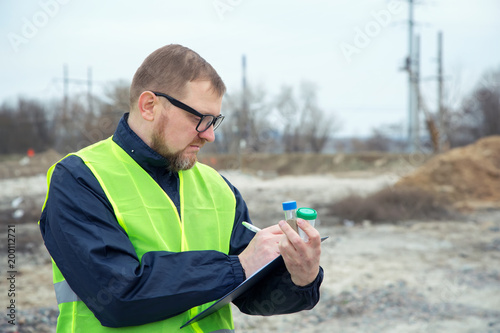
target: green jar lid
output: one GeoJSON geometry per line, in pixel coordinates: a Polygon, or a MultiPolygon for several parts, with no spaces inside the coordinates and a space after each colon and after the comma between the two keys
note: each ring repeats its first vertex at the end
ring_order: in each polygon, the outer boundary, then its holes
{"type": "Polygon", "coordinates": [[[299,208],[296,213],[296,216],[305,220],[315,220],[317,216],[317,212],[313,209],[309,208],[299,208]]]}

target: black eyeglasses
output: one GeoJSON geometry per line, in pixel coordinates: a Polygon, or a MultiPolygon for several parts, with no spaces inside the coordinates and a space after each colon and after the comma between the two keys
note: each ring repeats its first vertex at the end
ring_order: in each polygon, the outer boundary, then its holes
{"type": "Polygon", "coordinates": [[[170,96],[169,95],[157,92],[153,92],[156,96],[160,96],[165,98],[171,103],[175,106],[180,108],[187,112],[188,112],[198,117],[200,117],[200,121],[196,127],[197,132],[201,133],[207,130],[213,125],[215,131],[219,126],[222,122],[225,117],[222,115],[217,116],[211,115],[205,115],[195,110],[189,106],[170,96]]]}

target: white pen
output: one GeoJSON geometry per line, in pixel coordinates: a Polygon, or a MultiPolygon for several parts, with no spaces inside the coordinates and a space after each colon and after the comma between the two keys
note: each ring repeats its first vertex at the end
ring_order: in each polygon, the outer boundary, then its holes
{"type": "MultiPolygon", "coordinates": [[[[261,231],[261,229],[245,221],[242,222],[243,226],[244,226],[251,231],[256,233],[260,231],[261,231]]],[[[324,236],[326,237],[321,237],[321,242],[322,242],[330,237],[328,236],[324,236]]]]}
{"type": "Polygon", "coordinates": [[[260,231],[261,229],[245,221],[242,222],[243,226],[244,226],[251,231],[256,233],[260,231]]]}

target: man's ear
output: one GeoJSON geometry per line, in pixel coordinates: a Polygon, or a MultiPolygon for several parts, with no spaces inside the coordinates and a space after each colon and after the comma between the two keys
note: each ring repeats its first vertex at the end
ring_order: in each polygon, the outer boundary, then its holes
{"type": "Polygon", "coordinates": [[[153,121],[155,116],[155,112],[154,107],[156,103],[157,99],[157,97],[150,91],[146,91],[142,92],[138,99],[138,109],[143,119],[147,121],[153,121]]]}

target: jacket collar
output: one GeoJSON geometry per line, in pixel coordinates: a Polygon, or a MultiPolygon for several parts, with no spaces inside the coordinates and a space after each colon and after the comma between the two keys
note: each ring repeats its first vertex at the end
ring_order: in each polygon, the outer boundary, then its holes
{"type": "Polygon", "coordinates": [[[120,120],[116,130],[113,136],[113,141],[117,144],[134,159],[136,163],[137,163],[146,170],[158,167],[167,168],[169,164],[168,160],[149,147],[128,125],[128,121],[129,113],[125,113],[120,120]]]}

